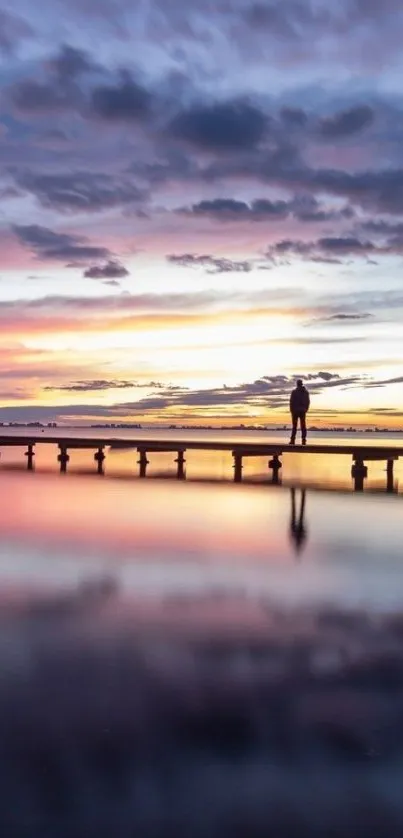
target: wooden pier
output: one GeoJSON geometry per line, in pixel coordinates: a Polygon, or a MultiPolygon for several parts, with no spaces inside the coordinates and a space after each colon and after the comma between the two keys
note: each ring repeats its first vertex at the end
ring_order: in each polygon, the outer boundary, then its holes
{"type": "Polygon", "coordinates": [[[186,476],[185,466],[186,462],[185,455],[187,450],[213,451],[230,451],[233,458],[234,482],[242,482],[243,465],[245,460],[255,457],[268,457],[268,466],[271,476],[271,483],[279,483],[283,455],[292,456],[298,455],[347,456],[352,459],[351,475],[356,491],[363,491],[368,471],[367,463],[377,461],[386,462],[386,491],[394,492],[394,463],[403,456],[403,447],[393,447],[370,445],[341,445],[315,444],[303,446],[283,444],[242,442],[238,443],[200,440],[186,440],[160,439],[113,439],[66,437],[59,437],[42,434],[38,436],[0,436],[0,453],[2,448],[17,447],[24,447],[28,470],[32,471],[34,467],[36,446],[54,444],[59,450],[57,459],[62,473],[67,472],[70,457],[69,452],[73,450],[94,450],[94,458],[97,473],[103,475],[106,456],[105,449],[136,449],[138,454],[139,477],[146,478],[149,461],[148,457],[155,453],[171,453],[176,455],[177,478],[182,481],[186,476]]]}

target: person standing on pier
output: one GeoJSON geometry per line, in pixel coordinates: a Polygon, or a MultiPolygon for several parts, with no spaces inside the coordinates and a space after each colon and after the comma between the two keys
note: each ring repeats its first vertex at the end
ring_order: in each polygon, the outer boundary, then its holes
{"type": "Polygon", "coordinates": [[[302,380],[298,379],[296,388],[292,391],[290,399],[290,409],[292,420],[292,432],[290,441],[290,445],[295,445],[296,437],[298,426],[298,422],[300,423],[302,440],[302,445],[306,445],[306,438],[307,434],[306,425],[306,415],[310,406],[310,398],[309,393],[302,380]]]}

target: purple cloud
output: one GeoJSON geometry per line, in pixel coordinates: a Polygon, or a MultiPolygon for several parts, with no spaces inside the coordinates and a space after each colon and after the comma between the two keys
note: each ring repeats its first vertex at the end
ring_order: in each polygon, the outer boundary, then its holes
{"type": "Polygon", "coordinates": [[[362,106],[356,106],[350,109],[322,119],[319,124],[319,132],[324,139],[329,140],[346,137],[360,132],[370,125],[371,125],[374,119],[374,112],[372,108],[363,104],[362,106]]]}
{"type": "Polygon", "coordinates": [[[93,110],[96,115],[107,121],[114,122],[126,122],[141,121],[149,115],[152,101],[152,97],[149,91],[134,80],[128,72],[122,72],[119,81],[115,84],[98,86],[92,91],[91,100],[93,110]]]}
{"type": "Polygon", "coordinates": [[[212,150],[220,152],[254,149],[263,139],[267,129],[267,118],[264,113],[251,103],[244,101],[229,101],[220,103],[195,105],[177,114],[172,121],[170,127],[170,133],[174,138],[184,141],[201,149],[212,150]]]}
{"type": "Polygon", "coordinates": [[[129,272],[118,260],[109,260],[105,265],[94,265],[84,271],[84,278],[107,280],[115,280],[129,276],[129,272]]]}
{"type": "Polygon", "coordinates": [[[96,259],[107,259],[110,255],[110,251],[105,247],[88,244],[85,238],[81,236],[55,232],[47,228],[36,225],[15,225],[13,230],[20,243],[41,259],[51,261],[85,260],[96,259]]]}

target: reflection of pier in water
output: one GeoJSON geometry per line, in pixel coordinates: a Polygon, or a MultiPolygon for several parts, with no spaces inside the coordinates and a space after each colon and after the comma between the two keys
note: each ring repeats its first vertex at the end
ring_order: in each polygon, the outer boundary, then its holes
{"type": "Polygon", "coordinates": [[[301,552],[305,544],[307,537],[307,531],[305,523],[306,492],[304,489],[300,490],[293,488],[290,490],[291,494],[291,511],[290,532],[290,536],[297,554],[301,552]]]}
{"type": "Polygon", "coordinates": [[[220,442],[216,441],[194,440],[179,441],[170,439],[162,440],[110,439],[48,436],[44,434],[39,437],[7,436],[0,437],[0,448],[24,447],[28,471],[34,470],[36,447],[44,444],[57,446],[59,451],[57,458],[61,473],[67,473],[70,457],[69,452],[76,450],[93,450],[97,473],[103,476],[106,456],[105,449],[118,450],[132,449],[138,453],[139,478],[146,478],[151,454],[171,453],[175,455],[176,477],[180,480],[186,479],[186,451],[228,452],[232,454],[233,462],[234,482],[242,483],[244,462],[256,458],[268,457],[268,466],[272,484],[279,484],[283,465],[282,456],[311,455],[329,457],[345,455],[352,457],[351,474],[356,492],[363,491],[368,473],[367,462],[384,462],[386,466],[386,492],[394,492],[394,463],[403,457],[403,447],[346,445],[320,445],[292,446],[276,444],[220,442]]]}

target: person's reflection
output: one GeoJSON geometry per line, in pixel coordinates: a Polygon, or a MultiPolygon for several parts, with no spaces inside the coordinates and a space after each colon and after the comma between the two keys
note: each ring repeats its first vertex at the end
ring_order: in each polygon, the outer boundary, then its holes
{"type": "Polygon", "coordinates": [[[307,532],[304,519],[305,512],[306,494],[305,490],[300,490],[300,499],[299,510],[297,513],[297,498],[296,491],[293,487],[291,490],[291,511],[290,536],[297,554],[301,552],[305,544],[307,536],[307,532]]]}

